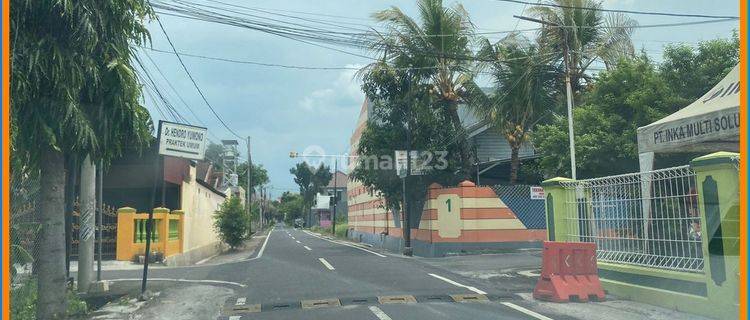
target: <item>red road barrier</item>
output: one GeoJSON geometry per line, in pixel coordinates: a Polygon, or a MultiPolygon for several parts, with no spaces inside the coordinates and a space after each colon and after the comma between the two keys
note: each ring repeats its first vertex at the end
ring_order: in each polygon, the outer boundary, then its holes
{"type": "Polygon", "coordinates": [[[561,242],[545,241],[543,251],[542,272],[533,293],[535,299],[557,302],[579,301],[583,302],[591,300],[596,301],[603,301],[606,296],[599,280],[596,259],[596,247],[595,243],[573,242],[561,242]]]}

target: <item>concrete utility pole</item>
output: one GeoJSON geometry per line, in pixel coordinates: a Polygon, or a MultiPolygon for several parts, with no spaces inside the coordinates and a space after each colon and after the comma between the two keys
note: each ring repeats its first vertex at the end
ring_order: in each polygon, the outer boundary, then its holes
{"type": "Polygon", "coordinates": [[[102,235],[103,231],[103,212],[104,208],[103,201],[103,161],[99,162],[97,177],[97,210],[98,214],[97,235],[98,240],[97,245],[97,271],[96,280],[101,281],[102,262],[103,248],[103,239],[102,235]]]}
{"type": "Polygon", "coordinates": [[[253,170],[253,159],[250,155],[250,136],[247,136],[247,172],[244,173],[247,175],[247,190],[245,190],[245,202],[247,209],[247,217],[250,221],[250,228],[248,229],[248,233],[253,234],[253,211],[252,207],[253,203],[253,182],[252,178],[253,170]]]}
{"type": "Polygon", "coordinates": [[[333,206],[332,223],[332,234],[335,236],[336,215],[338,198],[337,195],[337,181],[338,161],[338,157],[335,158],[334,173],[333,177],[334,181],[334,190],[333,194],[334,198],[333,206]]]}
{"type": "Polygon", "coordinates": [[[571,178],[575,180],[576,178],[576,168],[575,143],[573,121],[573,95],[571,81],[571,70],[569,58],[569,47],[567,30],[566,26],[551,22],[538,19],[514,15],[514,17],[523,20],[534,22],[561,29],[563,33],[563,57],[565,68],[566,97],[567,103],[568,128],[571,169],[571,178]]]}
{"type": "Polygon", "coordinates": [[[96,183],[96,167],[89,155],[84,160],[81,167],[80,190],[80,203],[78,261],[78,292],[87,292],[93,279],[95,228],[96,183]]]}

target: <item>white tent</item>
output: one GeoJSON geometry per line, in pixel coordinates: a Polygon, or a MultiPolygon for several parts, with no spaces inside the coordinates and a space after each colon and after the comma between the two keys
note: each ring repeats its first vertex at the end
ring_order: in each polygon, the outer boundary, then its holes
{"type": "Polygon", "coordinates": [[[653,170],[654,153],[702,152],[729,151],[737,152],[739,148],[739,136],[740,118],[739,114],[740,96],[740,86],[739,65],[737,65],[715,86],[699,99],[680,110],[662,119],[643,127],[638,128],[637,133],[641,172],[653,170]]]}

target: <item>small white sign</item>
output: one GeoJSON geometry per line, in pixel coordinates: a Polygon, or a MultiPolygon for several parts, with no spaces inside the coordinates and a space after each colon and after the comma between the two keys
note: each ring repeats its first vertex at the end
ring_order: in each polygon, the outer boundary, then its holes
{"type": "MultiPolygon", "coordinates": [[[[424,161],[420,156],[424,153],[416,150],[410,151],[411,168],[411,175],[423,175],[426,170],[425,165],[426,161],[424,161]]],[[[406,176],[407,168],[407,156],[405,150],[395,150],[395,163],[396,167],[397,175],[402,178],[406,176]]]]}
{"type": "Polygon", "coordinates": [[[537,186],[531,186],[530,189],[530,199],[533,200],[545,200],[545,193],[543,187],[537,186]]]}
{"type": "Polygon", "coordinates": [[[196,160],[203,160],[205,157],[205,153],[207,137],[207,130],[206,128],[164,121],[159,121],[159,135],[158,140],[159,154],[163,155],[196,160]]]}

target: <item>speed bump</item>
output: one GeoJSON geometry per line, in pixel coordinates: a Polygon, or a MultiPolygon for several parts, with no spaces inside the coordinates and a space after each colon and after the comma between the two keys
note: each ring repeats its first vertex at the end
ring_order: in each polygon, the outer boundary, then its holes
{"type": "Polygon", "coordinates": [[[261,304],[245,304],[243,305],[233,305],[225,307],[223,314],[228,316],[249,313],[256,313],[261,312],[261,304]]]}
{"type": "Polygon", "coordinates": [[[414,296],[410,295],[396,295],[394,296],[382,296],[378,297],[378,300],[380,304],[398,304],[411,303],[415,303],[417,302],[414,296]]]}
{"type": "Polygon", "coordinates": [[[301,305],[302,309],[310,309],[330,307],[338,307],[342,305],[338,299],[322,299],[320,300],[305,300],[301,301],[301,305]]]}
{"type": "Polygon", "coordinates": [[[450,295],[451,298],[456,302],[474,302],[485,301],[489,301],[489,300],[486,295],[478,294],[461,294],[457,295],[450,295]]]}

